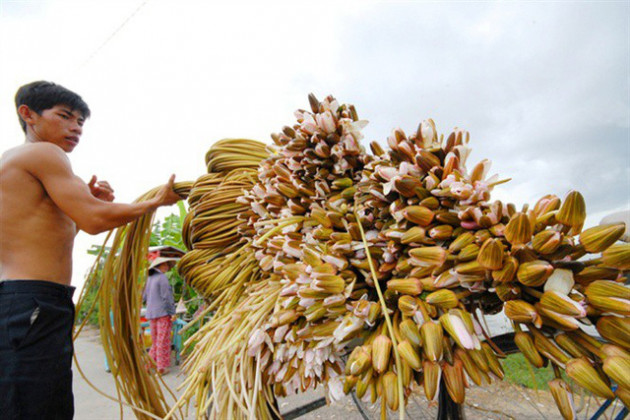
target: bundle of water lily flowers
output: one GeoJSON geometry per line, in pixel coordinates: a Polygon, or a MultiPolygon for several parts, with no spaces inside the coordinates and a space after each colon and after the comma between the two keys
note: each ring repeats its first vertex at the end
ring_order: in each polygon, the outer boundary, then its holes
{"type": "Polygon", "coordinates": [[[447,137],[439,136],[433,120],[424,120],[413,134],[396,128],[387,139],[388,151],[372,141],[369,154],[360,144],[363,122],[352,105],[339,104],[332,96],[320,101],[310,95],[310,110],[296,110],[296,122],[272,136],[273,146],[235,138],[216,143],[205,157],[209,172],[194,184],[189,197],[190,210],[183,233],[189,250],[178,266],[185,279],[208,299],[213,316],[188,342],[192,352],[185,363],[188,376],[181,404],[195,397],[200,417],[208,411],[213,418],[270,418],[279,414],[274,399],[323,384],[331,401],[351,392],[404,414],[405,404],[414,387],[422,388],[428,401],[435,399],[441,377],[452,400],[463,404],[469,381],[479,385],[504,376],[497,349],[478,317],[503,311],[513,322],[516,344],[531,364],[538,368],[551,362],[557,376],[549,385],[563,417],[573,419],[572,391],[559,372],[564,370],[572,382],[605,399],[617,397],[630,406],[630,289],[624,285],[624,275],[630,268],[630,244],[616,243],[626,229],[622,223],[583,229],[586,214],[584,198],[574,190],[563,199],[547,194],[534,205],[521,208],[491,200],[491,190],[505,181],[488,175],[490,164],[486,159],[467,169],[469,134],[458,128],[447,137]],[[584,326],[594,325],[602,338],[586,334],[584,326]]]}

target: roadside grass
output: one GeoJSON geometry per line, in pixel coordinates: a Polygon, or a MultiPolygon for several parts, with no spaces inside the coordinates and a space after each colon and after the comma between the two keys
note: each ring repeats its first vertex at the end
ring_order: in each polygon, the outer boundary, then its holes
{"type": "Polygon", "coordinates": [[[530,365],[521,353],[516,353],[509,356],[501,361],[505,372],[505,379],[509,382],[521,385],[531,389],[548,390],[548,383],[554,378],[554,374],[550,364],[546,367],[537,369],[530,365]],[[534,374],[532,378],[532,370],[534,374]]]}

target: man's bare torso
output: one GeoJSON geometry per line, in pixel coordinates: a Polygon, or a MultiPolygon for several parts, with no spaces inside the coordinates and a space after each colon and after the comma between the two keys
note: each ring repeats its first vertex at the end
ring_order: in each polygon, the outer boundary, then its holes
{"type": "Polygon", "coordinates": [[[28,143],[6,151],[0,159],[0,280],[14,279],[31,280],[46,280],[62,284],[69,285],[72,277],[72,251],[76,228],[75,223],[58,208],[48,195],[40,181],[30,173],[30,168],[39,163],[29,157],[35,145],[28,143]]]}

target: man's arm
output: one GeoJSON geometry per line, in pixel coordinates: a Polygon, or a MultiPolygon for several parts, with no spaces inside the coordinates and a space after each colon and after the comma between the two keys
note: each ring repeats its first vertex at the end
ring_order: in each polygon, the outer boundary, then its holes
{"type": "Polygon", "coordinates": [[[95,234],[112,229],[132,221],[145,214],[163,205],[173,204],[182,199],[173,191],[174,177],[173,175],[155,198],[139,203],[128,204],[107,202],[94,197],[85,183],[72,172],[71,165],[63,150],[53,144],[43,143],[34,144],[27,159],[26,168],[30,173],[42,183],[46,191],[55,204],[74,221],[79,229],[91,234],[95,234]]]}

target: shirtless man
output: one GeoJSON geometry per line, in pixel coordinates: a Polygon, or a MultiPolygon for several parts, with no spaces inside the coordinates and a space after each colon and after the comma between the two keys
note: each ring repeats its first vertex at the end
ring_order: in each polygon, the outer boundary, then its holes
{"type": "Polygon", "coordinates": [[[79,143],[83,124],[90,114],[87,104],[75,93],[49,82],[35,82],[21,87],[16,94],[15,101],[20,123],[25,134],[25,143],[6,151],[0,159],[0,416],[4,419],[72,419],[74,411],[71,364],[73,348],[71,334],[74,315],[71,280],[73,242],[78,229],[94,235],[121,226],[161,206],[174,204],[181,199],[173,190],[174,174],[154,199],[141,203],[128,204],[114,203],[113,191],[107,182],[97,182],[96,176],[87,184],[74,174],[67,156],[79,143]]]}

